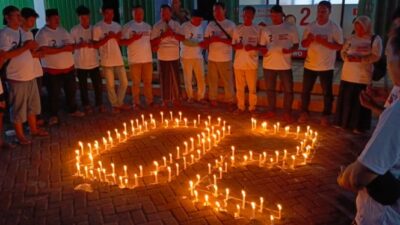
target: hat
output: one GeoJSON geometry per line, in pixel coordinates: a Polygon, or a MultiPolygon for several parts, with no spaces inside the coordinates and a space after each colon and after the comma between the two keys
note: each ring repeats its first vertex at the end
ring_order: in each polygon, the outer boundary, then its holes
{"type": "Polygon", "coordinates": [[[191,13],[191,17],[203,17],[200,11],[196,9],[193,9],[191,13]]]}
{"type": "Polygon", "coordinates": [[[22,8],[21,11],[21,16],[26,19],[32,17],[38,18],[39,16],[38,14],[34,9],[30,8],[22,8]]]}
{"type": "Polygon", "coordinates": [[[272,6],[270,10],[271,12],[284,14],[283,9],[280,5],[275,5],[273,6],[272,6]]]}
{"type": "Polygon", "coordinates": [[[59,15],[58,10],[58,9],[53,8],[51,9],[47,9],[45,13],[47,18],[51,17],[52,16],[57,16],[59,15]]]}

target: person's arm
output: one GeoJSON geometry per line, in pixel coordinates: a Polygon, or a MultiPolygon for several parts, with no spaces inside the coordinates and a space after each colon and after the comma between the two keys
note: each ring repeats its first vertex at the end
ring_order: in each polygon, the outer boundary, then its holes
{"type": "Polygon", "coordinates": [[[354,162],[345,168],[346,169],[341,173],[337,179],[338,184],[342,187],[348,190],[356,192],[360,190],[365,187],[375,179],[378,175],[366,167],[361,163],[357,160],[354,162]]]}
{"type": "Polygon", "coordinates": [[[61,47],[55,47],[43,46],[38,49],[43,52],[44,55],[52,55],[64,52],[73,52],[74,50],[74,45],[72,44],[68,44],[61,47]]]}
{"type": "Polygon", "coordinates": [[[283,48],[282,51],[284,54],[291,54],[296,51],[299,47],[299,45],[300,44],[296,43],[291,46],[293,47],[286,49],[288,48],[283,48]]]}
{"type": "Polygon", "coordinates": [[[142,38],[143,34],[144,33],[138,33],[140,34],[134,33],[136,34],[133,34],[131,38],[125,39],[121,39],[119,42],[120,45],[124,46],[128,46],[134,42],[142,38]]]}
{"type": "Polygon", "coordinates": [[[377,103],[371,95],[366,91],[362,91],[359,96],[360,104],[364,107],[370,109],[375,115],[380,116],[380,114],[384,111],[385,107],[377,103]]]}
{"type": "Polygon", "coordinates": [[[383,46],[382,45],[382,41],[380,37],[378,36],[376,36],[373,43],[372,42],[371,50],[371,54],[361,57],[361,62],[364,63],[371,64],[377,62],[381,58],[383,46]]]}
{"type": "Polygon", "coordinates": [[[316,42],[322,45],[327,48],[331,49],[332,50],[338,51],[342,49],[343,45],[336,42],[337,41],[330,42],[326,39],[324,38],[320,38],[322,37],[319,36],[315,37],[315,42],[316,42]]]}
{"type": "Polygon", "coordinates": [[[310,45],[315,39],[315,37],[313,33],[308,30],[311,28],[307,27],[306,27],[303,33],[303,37],[301,43],[301,44],[304,48],[308,48],[310,45]]]}
{"type": "Polygon", "coordinates": [[[4,52],[4,59],[7,60],[16,57],[20,55],[26,51],[34,49],[36,49],[38,45],[36,41],[32,40],[27,40],[29,41],[24,42],[24,44],[20,47],[4,52]]]}

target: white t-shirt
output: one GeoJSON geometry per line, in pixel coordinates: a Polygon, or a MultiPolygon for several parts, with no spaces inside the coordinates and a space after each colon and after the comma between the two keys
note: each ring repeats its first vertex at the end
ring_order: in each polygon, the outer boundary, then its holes
{"type": "MultiPolygon", "coordinates": [[[[190,40],[197,43],[201,42],[204,40],[204,36],[205,28],[201,24],[198,26],[194,26],[189,20],[182,25],[181,30],[181,34],[185,36],[185,39],[190,40]]],[[[181,43],[181,57],[184,59],[201,59],[203,58],[202,53],[202,48],[199,46],[188,46],[181,43]]]]}
{"type": "MultiPolygon", "coordinates": [[[[371,38],[366,38],[368,39],[357,37],[356,35],[352,35],[345,43],[343,49],[349,56],[367,56],[371,54],[381,56],[382,52],[382,41],[380,37],[376,36],[373,43],[371,49],[371,38]]],[[[346,61],[343,63],[342,74],[342,80],[355,83],[366,84],[370,84],[372,80],[373,67],[374,67],[372,63],[354,62],[350,62],[346,61]]]]}
{"type": "Polygon", "coordinates": [[[124,25],[123,30],[123,39],[130,39],[132,36],[132,34],[142,34],[142,37],[130,44],[127,48],[128,58],[129,64],[138,63],[147,63],[152,62],[152,56],[150,38],[151,33],[151,29],[152,29],[150,25],[144,22],[138,23],[133,20],[124,25]]]}
{"type": "MultiPolygon", "coordinates": [[[[95,68],[99,66],[99,61],[98,50],[94,48],[85,47],[83,48],[75,49],[74,54],[75,64],[75,68],[82,69],[91,69],[95,68]]],[[[88,43],[92,43],[93,39],[92,34],[93,28],[91,25],[90,27],[86,29],[79,24],[78,24],[71,29],[71,35],[75,43],[75,44],[79,44],[83,42],[88,43]]]]}
{"type": "MultiPolygon", "coordinates": [[[[34,62],[34,66],[33,64],[34,69],[34,73],[36,78],[38,77],[42,77],[43,75],[43,70],[40,62],[40,58],[33,58],[34,62]]],[[[28,38],[28,40],[34,40],[33,33],[30,31],[26,31],[25,34],[28,38]]]]}
{"type": "MultiPolygon", "coordinates": [[[[63,28],[59,27],[54,30],[46,26],[39,30],[36,36],[36,39],[40,47],[46,46],[47,47],[55,47],[59,48],[69,44],[75,44],[70,34],[63,28]]],[[[49,55],[45,55],[45,57],[41,59],[42,65],[44,68],[57,69],[68,69],[74,65],[74,61],[72,52],[63,52],[49,55]]]]}
{"type": "Polygon", "coordinates": [[[296,27],[287,23],[281,23],[283,24],[267,26],[261,33],[260,45],[266,45],[268,51],[267,55],[263,57],[263,68],[267,69],[276,70],[291,70],[292,66],[291,54],[284,54],[281,49],[290,49],[294,44],[298,44],[299,40],[298,33],[296,27]]]}
{"type": "Polygon", "coordinates": [[[234,30],[232,38],[232,44],[237,44],[242,43],[243,49],[236,50],[233,68],[239,70],[256,70],[258,66],[258,50],[247,51],[243,48],[247,45],[258,46],[260,38],[260,30],[259,26],[255,25],[248,26],[242,25],[238,25],[234,30]]]}
{"type": "MultiPolygon", "coordinates": [[[[34,63],[33,57],[30,50],[26,50],[21,54],[11,59],[7,67],[6,73],[8,79],[20,81],[27,81],[31,80],[35,78],[34,69],[33,67],[34,63]]],[[[25,41],[30,39],[20,27],[16,30],[7,27],[0,31],[0,49],[4,51],[9,51],[18,47],[19,43],[21,47],[25,41]]]]}
{"type": "MultiPolygon", "coordinates": [[[[371,138],[357,160],[366,167],[378,175],[382,175],[389,171],[398,179],[400,179],[400,106],[400,101],[397,101],[389,107],[380,115],[378,123],[371,138]]],[[[359,190],[356,201],[357,209],[356,221],[358,225],[375,225],[379,224],[390,225],[398,225],[400,220],[400,199],[394,205],[388,206],[381,205],[372,199],[368,194],[366,189],[364,189],[360,191],[359,190]]]]}
{"type": "MultiPolygon", "coordinates": [[[[179,58],[179,41],[172,37],[168,37],[161,40],[157,53],[157,56],[159,60],[165,61],[169,61],[178,60],[179,58]]],[[[165,21],[161,20],[154,24],[151,34],[151,39],[154,39],[160,37],[162,33],[166,31],[168,26],[176,33],[180,33],[180,24],[177,22],[173,20],[169,20],[168,25],[165,21]]]]}
{"type": "MultiPolygon", "coordinates": [[[[120,66],[124,65],[122,56],[120,48],[117,40],[113,38],[109,40],[103,45],[99,49],[100,58],[100,62],[101,66],[109,67],[120,66]]],[[[121,32],[121,27],[118,23],[114,22],[110,24],[105,23],[104,21],[99,21],[93,28],[93,41],[99,41],[111,32],[116,33],[121,32]]]]}
{"type": "MultiPolygon", "coordinates": [[[[387,65],[392,62],[399,61],[400,59],[399,55],[397,55],[394,51],[394,49],[391,43],[391,38],[389,38],[385,49],[385,53],[386,57],[387,65]]],[[[385,103],[385,107],[387,107],[394,102],[400,99],[400,86],[398,86],[394,85],[389,96],[385,103]]],[[[393,71],[392,71],[390,66],[387,66],[387,71],[391,78],[392,77],[394,76],[393,71]]]]}
{"type": "MultiPolygon", "coordinates": [[[[336,50],[333,50],[326,47],[313,41],[308,48],[307,55],[304,67],[310,70],[319,71],[333,70],[335,65],[336,57],[336,50]]],[[[315,37],[319,36],[326,39],[330,42],[335,42],[339,44],[343,44],[343,33],[341,28],[337,24],[330,20],[326,24],[320,25],[315,21],[311,23],[304,29],[303,36],[303,40],[307,38],[308,34],[312,33],[315,37]]]]}
{"type": "MultiPolygon", "coordinates": [[[[209,45],[209,51],[208,58],[210,61],[217,62],[227,62],[232,60],[232,46],[224,43],[218,42],[214,42],[209,45]]],[[[216,25],[215,21],[211,21],[208,25],[205,31],[205,36],[206,38],[210,38],[213,36],[217,36],[223,39],[227,39],[228,38],[222,30],[216,25]]],[[[235,23],[227,19],[226,19],[222,21],[218,21],[218,22],[221,26],[231,37],[233,36],[233,32],[236,26],[235,23]]]]}

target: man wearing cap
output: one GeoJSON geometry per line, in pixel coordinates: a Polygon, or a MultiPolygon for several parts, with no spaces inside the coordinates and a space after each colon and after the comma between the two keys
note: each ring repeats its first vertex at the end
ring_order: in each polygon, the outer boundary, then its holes
{"type": "Polygon", "coordinates": [[[135,6],[132,11],[133,20],[127,23],[123,28],[121,44],[127,46],[128,54],[128,60],[130,67],[130,74],[132,82],[133,110],[141,108],[140,97],[140,82],[143,81],[143,90],[147,105],[153,106],[152,82],[153,74],[153,68],[151,46],[150,40],[151,30],[151,26],[143,21],[144,19],[144,10],[142,6],[135,6]]]}
{"type": "Polygon", "coordinates": [[[21,145],[27,145],[32,143],[24,134],[23,123],[28,122],[30,129],[31,135],[48,136],[47,132],[38,128],[36,122],[36,115],[40,113],[40,98],[35,78],[33,57],[30,51],[37,48],[37,43],[28,36],[26,34],[20,27],[21,20],[20,11],[14,6],[8,6],[3,9],[3,15],[7,26],[0,33],[0,49],[7,52],[9,61],[5,69],[6,70],[7,82],[9,90],[9,96],[11,120],[15,129],[17,140],[21,145]]]}
{"type": "Polygon", "coordinates": [[[341,50],[343,42],[343,36],[342,29],[335,23],[329,19],[331,12],[331,3],[328,1],[321,1],[318,5],[316,21],[309,24],[304,30],[303,35],[302,46],[308,49],[304,67],[302,99],[302,104],[301,109],[302,113],[299,119],[300,124],[308,121],[309,115],[308,109],[312,90],[316,80],[319,76],[324,98],[324,107],[321,119],[321,125],[326,126],[330,124],[330,116],[332,112],[333,97],[332,86],[334,72],[334,68],[336,60],[336,51],[341,50]]]}
{"type": "Polygon", "coordinates": [[[88,93],[88,78],[90,78],[95,94],[95,107],[101,112],[105,112],[106,110],[103,104],[102,91],[102,80],[99,69],[99,59],[97,47],[94,45],[92,31],[93,33],[93,28],[90,23],[90,9],[82,5],[75,9],[79,19],[79,24],[75,26],[71,29],[71,35],[74,41],[75,45],[74,60],[75,58],[75,67],[77,71],[77,75],[79,80],[79,84],[81,100],[86,113],[89,114],[93,113],[93,109],[90,103],[88,93]]]}
{"type": "Polygon", "coordinates": [[[98,47],[99,45],[100,62],[106,82],[108,98],[112,106],[112,112],[117,114],[121,110],[129,110],[130,106],[124,103],[125,96],[128,83],[126,72],[119,44],[122,33],[121,34],[122,29],[121,25],[113,21],[114,15],[114,8],[110,5],[106,4],[102,6],[102,12],[103,20],[96,24],[93,29],[93,39],[98,47]],[[115,91],[115,76],[118,76],[119,84],[118,92],[115,91]]]}
{"type": "Polygon", "coordinates": [[[172,15],[172,19],[182,24],[186,22],[190,21],[190,12],[186,9],[181,7],[181,1],[179,0],[171,0],[172,15]]]}
{"type": "Polygon", "coordinates": [[[49,121],[49,125],[59,124],[58,112],[60,108],[59,99],[61,92],[62,87],[66,96],[66,100],[68,107],[69,115],[76,117],[80,117],[85,116],[83,112],[79,111],[75,100],[76,86],[73,54],[74,48],[74,43],[72,37],[65,29],[60,26],[60,18],[57,9],[46,9],[46,26],[39,30],[36,36],[36,39],[45,56],[41,60],[46,79],[49,98],[50,117],[49,121]]]}
{"type": "Polygon", "coordinates": [[[185,88],[188,100],[189,103],[193,102],[194,98],[193,96],[192,79],[194,74],[196,78],[197,88],[197,96],[196,101],[204,102],[205,89],[204,66],[204,62],[202,53],[202,49],[200,45],[204,38],[204,28],[202,25],[202,18],[198,10],[192,10],[192,17],[190,21],[184,23],[181,28],[181,33],[185,36],[185,40],[181,42],[181,60],[183,71],[185,84],[185,88]]]}
{"type": "Polygon", "coordinates": [[[245,6],[243,9],[243,24],[239,25],[234,29],[232,41],[232,45],[236,52],[233,67],[234,67],[236,87],[237,105],[236,113],[242,113],[246,111],[245,100],[245,88],[247,85],[249,92],[249,105],[248,109],[250,113],[255,113],[257,98],[256,88],[257,84],[258,55],[258,47],[260,36],[260,26],[252,24],[256,12],[255,8],[251,6],[245,6]]]}
{"type": "Polygon", "coordinates": [[[234,110],[234,92],[232,68],[232,39],[233,31],[235,27],[235,23],[225,18],[226,9],[225,11],[225,4],[221,2],[216,2],[213,7],[213,12],[215,20],[209,23],[205,31],[205,39],[203,47],[209,47],[208,64],[208,74],[209,96],[210,104],[214,107],[218,105],[217,101],[218,93],[218,83],[220,77],[223,82],[225,94],[225,100],[234,110]]]}
{"type": "Polygon", "coordinates": [[[283,120],[288,123],[293,123],[292,115],[293,91],[293,86],[292,63],[291,58],[292,54],[299,46],[299,39],[296,27],[288,23],[284,22],[284,15],[282,7],[279,5],[274,5],[270,11],[270,16],[273,24],[265,28],[261,36],[260,45],[265,46],[265,47],[261,49],[263,56],[263,62],[264,74],[267,85],[268,111],[265,117],[268,119],[275,117],[276,111],[276,94],[277,78],[279,77],[283,85],[284,97],[284,109],[283,120]]]}

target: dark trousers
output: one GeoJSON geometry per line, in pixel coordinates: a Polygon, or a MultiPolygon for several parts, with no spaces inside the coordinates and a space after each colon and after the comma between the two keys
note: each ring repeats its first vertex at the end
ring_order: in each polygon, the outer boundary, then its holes
{"type": "Polygon", "coordinates": [[[283,85],[284,95],[284,109],[285,113],[291,113],[293,100],[294,99],[293,90],[293,79],[292,70],[274,70],[264,69],[264,76],[267,83],[267,90],[268,106],[268,110],[272,112],[276,111],[276,88],[277,78],[279,77],[283,85]]]}
{"type": "Polygon", "coordinates": [[[159,72],[161,88],[162,99],[165,101],[173,101],[180,100],[180,86],[179,65],[179,60],[169,61],[161,61],[160,59],[159,64],[160,74],[159,72]]]}
{"type": "Polygon", "coordinates": [[[92,83],[93,88],[95,93],[95,106],[101,106],[102,104],[102,79],[100,75],[100,72],[98,67],[95,68],[86,70],[87,69],[77,69],[77,76],[79,81],[80,95],[83,107],[84,106],[88,106],[90,105],[88,93],[88,78],[90,78],[92,83]]]}
{"type": "Polygon", "coordinates": [[[49,106],[50,116],[57,116],[60,107],[59,103],[60,101],[61,89],[63,89],[65,95],[68,108],[68,112],[71,113],[76,112],[77,108],[75,97],[76,87],[76,82],[75,78],[74,71],[68,72],[69,73],[55,75],[45,74],[45,77],[47,85],[48,94],[49,102],[49,106]]]}
{"type": "Polygon", "coordinates": [[[301,108],[303,112],[308,112],[309,102],[310,104],[311,92],[317,79],[319,76],[320,83],[322,88],[324,100],[324,106],[323,115],[329,115],[332,113],[333,95],[332,87],[334,70],[320,71],[315,71],[304,68],[303,84],[302,97],[302,106],[301,108]]]}

